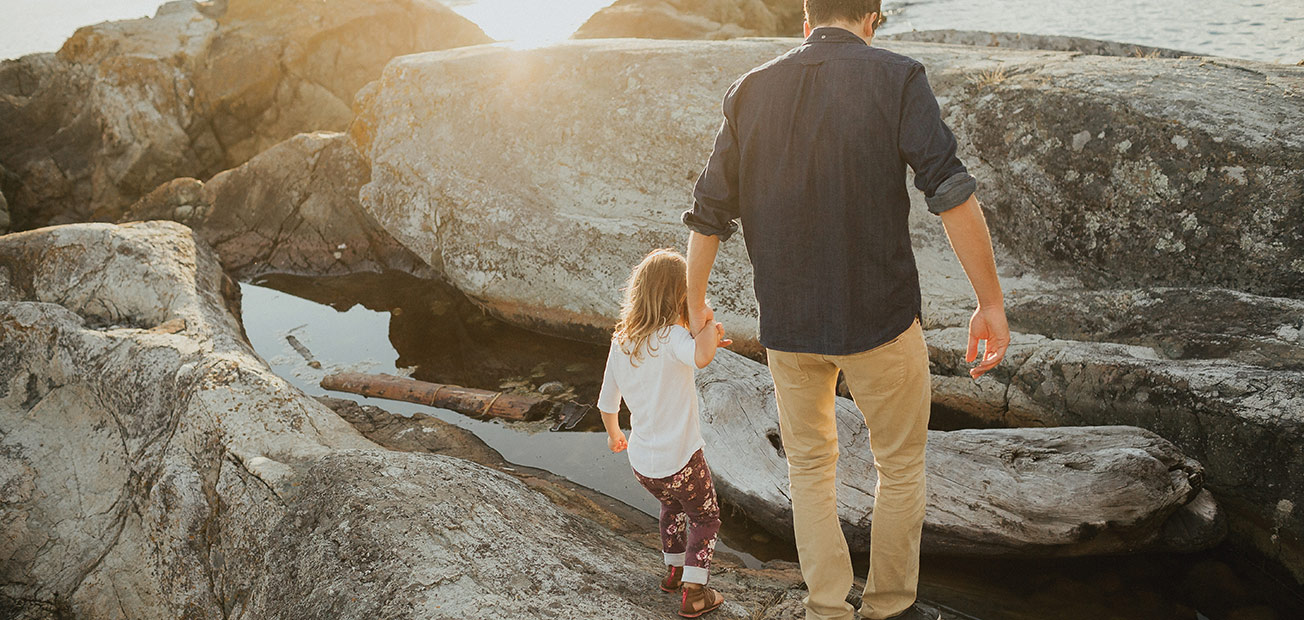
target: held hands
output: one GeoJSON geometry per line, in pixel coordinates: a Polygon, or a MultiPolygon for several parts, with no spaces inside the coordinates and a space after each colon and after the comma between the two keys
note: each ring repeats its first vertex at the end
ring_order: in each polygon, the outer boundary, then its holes
{"type": "Polygon", "coordinates": [[[985,308],[980,306],[972,316],[969,328],[969,337],[965,360],[971,363],[977,359],[979,340],[985,341],[982,361],[968,372],[976,380],[1001,362],[1010,343],[1010,334],[1003,307],[985,308]]]}
{"type": "Polygon", "coordinates": [[[707,305],[704,303],[695,306],[690,303],[688,313],[688,328],[691,334],[695,335],[701,332],[708,323],[714,320],[714,311],[707,305]]]}
{"type": "Polygon", "coordinates": [[[624,451],[627,447],[627,441],[624,433],[620,430],[616,430],[614,433],[610,432],[608,434],[608,447],[612,453],[618,453],[624,451]]]}
{"type": "MultiPolygon", "coordinates": [[[[688,329],[695,339],[707,329],[714,320],[714,311],[707,304],[695,307],[690,306],[688,318],[688,329]]],[[[726,337],[722,323],[714,322],[714,329],[716,333],[716,347],[728,347],[734,342],[726,337]]]]}

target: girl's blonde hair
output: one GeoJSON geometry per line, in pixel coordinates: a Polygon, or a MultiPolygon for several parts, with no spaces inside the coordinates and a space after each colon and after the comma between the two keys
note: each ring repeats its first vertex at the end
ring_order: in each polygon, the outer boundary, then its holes
{"type": "MultiPolygon", "coordinates": [[[[644,351],[655,351],[658,345],[651,337],[664,327],[684,322],[687,316],[687,264],[684,257],[672,249],[657,249],[648,254],[632,271],[625,288],[620,320],[615,329],[614,336],[624,353],[631,356],[632,362],[636,364],[642,360],[644,351]]],[[[656,339],[665,342],[665,337],[656,339]]]]}

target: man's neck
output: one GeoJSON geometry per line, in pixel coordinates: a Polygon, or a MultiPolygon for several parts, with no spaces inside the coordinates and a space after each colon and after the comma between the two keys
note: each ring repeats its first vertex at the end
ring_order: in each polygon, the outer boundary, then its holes
{"type": "Polygon", "coordinates": [[[873,34],[867,38],[861,34],[861,27],[857,24],[846,22],[837,21],[816,25],[812,25],[811,30],[813,31],[820,28],[837,28],[845,30],[857,36],[866,42],[866,44],[872,45],[873,34]]]}

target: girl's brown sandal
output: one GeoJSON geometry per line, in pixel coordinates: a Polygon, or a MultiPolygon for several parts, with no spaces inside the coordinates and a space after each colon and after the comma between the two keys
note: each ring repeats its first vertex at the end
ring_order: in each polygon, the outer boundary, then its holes
{"type": "Polygon", "coordinates": [[[681,601],[681,607],[679,615],[686,618],[696,618],[716,609],[724,603],[724,597],[717,591],[704,585],[685,584],[681,601]]]}

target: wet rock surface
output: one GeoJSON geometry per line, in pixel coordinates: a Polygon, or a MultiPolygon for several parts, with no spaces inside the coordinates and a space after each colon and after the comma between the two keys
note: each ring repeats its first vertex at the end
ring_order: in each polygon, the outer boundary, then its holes
{"type": "MultiPolygon", "coordinates": [[[[1302,143],[1289,128],[1302,122],[1304,69],[1258,63],[1192,58],[1151,60],[892,41],[890,48],[922,60],[974,174],[992,227],[1016,340],[1009,359],[991,379],[976,383],[964,378],[963,334],[973,297],[936,219],[916,204],[911,216],[938,402],[1002,424],[1130,424],[1156,431],[1207,466],[1209,489],[1243,508],[1232,529],[1287,565],[1304,567],[1297,542],[1304,530],[1297,444],[1301,442],[1300,351],[1301,239],[1302,143]],[[1197,312],[1226,320],[1199,321],[1197,312]]],[[[686,233],[677,221],[718,128],[720,95],[738,75],[791,47],[795,40],[720,42],[582,41],[528,52],[486,48],[404,57],[363,93],[350,133],[373,168],[360,200],[382,226],[475,301],[510,323],[600,342],[617,317],[618,291],[628,270],[650,247],[681,246],[686,233]],[[682,72],[704,56],[714,60],[707,71],[682,72]],[[538,109],[548,110],[551,123],[536,123],[538,109]],[[561,84],[589,94],[579,100],[561,84]]],[[[741,243],[723,246],[709,294],[742,352],[758,353],[750,271],[741,243]]]]}
{"type": "Polygon", "coordinates": [[[154,17],[81,27],[57,53],[36,54],[0,63],[0,188],[9,200],[14,230],[92,219],[113,220],[137,198],[174,177],[204,177],[240,164],[279,141],[305,131],[342,128],[348,123],[353,94],[397,54],[488,42],[479,28],[437,3],[406,0],[303,3],[262,0],[222,0],[200,3],[183,0],[162,5],[154,17]]]}
{"type": "Polygon", "coordinates": [[[1063,51],[1102,56],[1116,56],[1146,58],[1177,58],[1197,55],[1192,53],[1163,48],[1080,37],[1023,33],[973,31],[946,29],[897,33],[882,36],[881,40],[888,45],[887,41],[913,41],[983,47],[997,47],[1011,49],[1063,51]]]}
{"type": "Polygon", "coordinates": [[[360,272],[400,271],[422,277],[431,274],[424,262],[398,243],[363,210],[357,199],[358,191],[369,179],[369,167],[342,133],[320,132],[295,136],[263,152],[241,166],[216,175],[206,183],[190,178],[174,179],[146,195],[125,211],[122,221],[169,219],[188,225],[219,253],[224,271],[244,280],[269,273],[329,276],[360,272]]]}
{"type": "Polygon", "coordinates": [[[781,0],[619,0],[591,16],[572,37],[579,39],[629,37],[667,39],[727,39],[741,37],[797,36],[801,34],[804,15],[801,3],[781,0]]]}
{"type": "MultiPolygon", "coordinates": [[[[661,561],[657,554],[589,519],[567,512],[516,478],[454,456],[387,450],[364,437],[341,417],[276,377],[248,346],[232,308],[237,296],[210,249],[179,224],[154,222],[127,225],[83,224],[12,234],[0,239],[0,506],[0,610],[6,617],[261,618],[367,617],[414,618],[579,616],[601,608],[605,618],[661,618],[674,602],[654,588],[661,561]]],[[[737,588],[744,592],[768,590],[772,603],[798,604],[790,580],[738,569],[737,588]]],[[[720,612],[724,618],[757,617],[737,601],[720,612]]]]}

